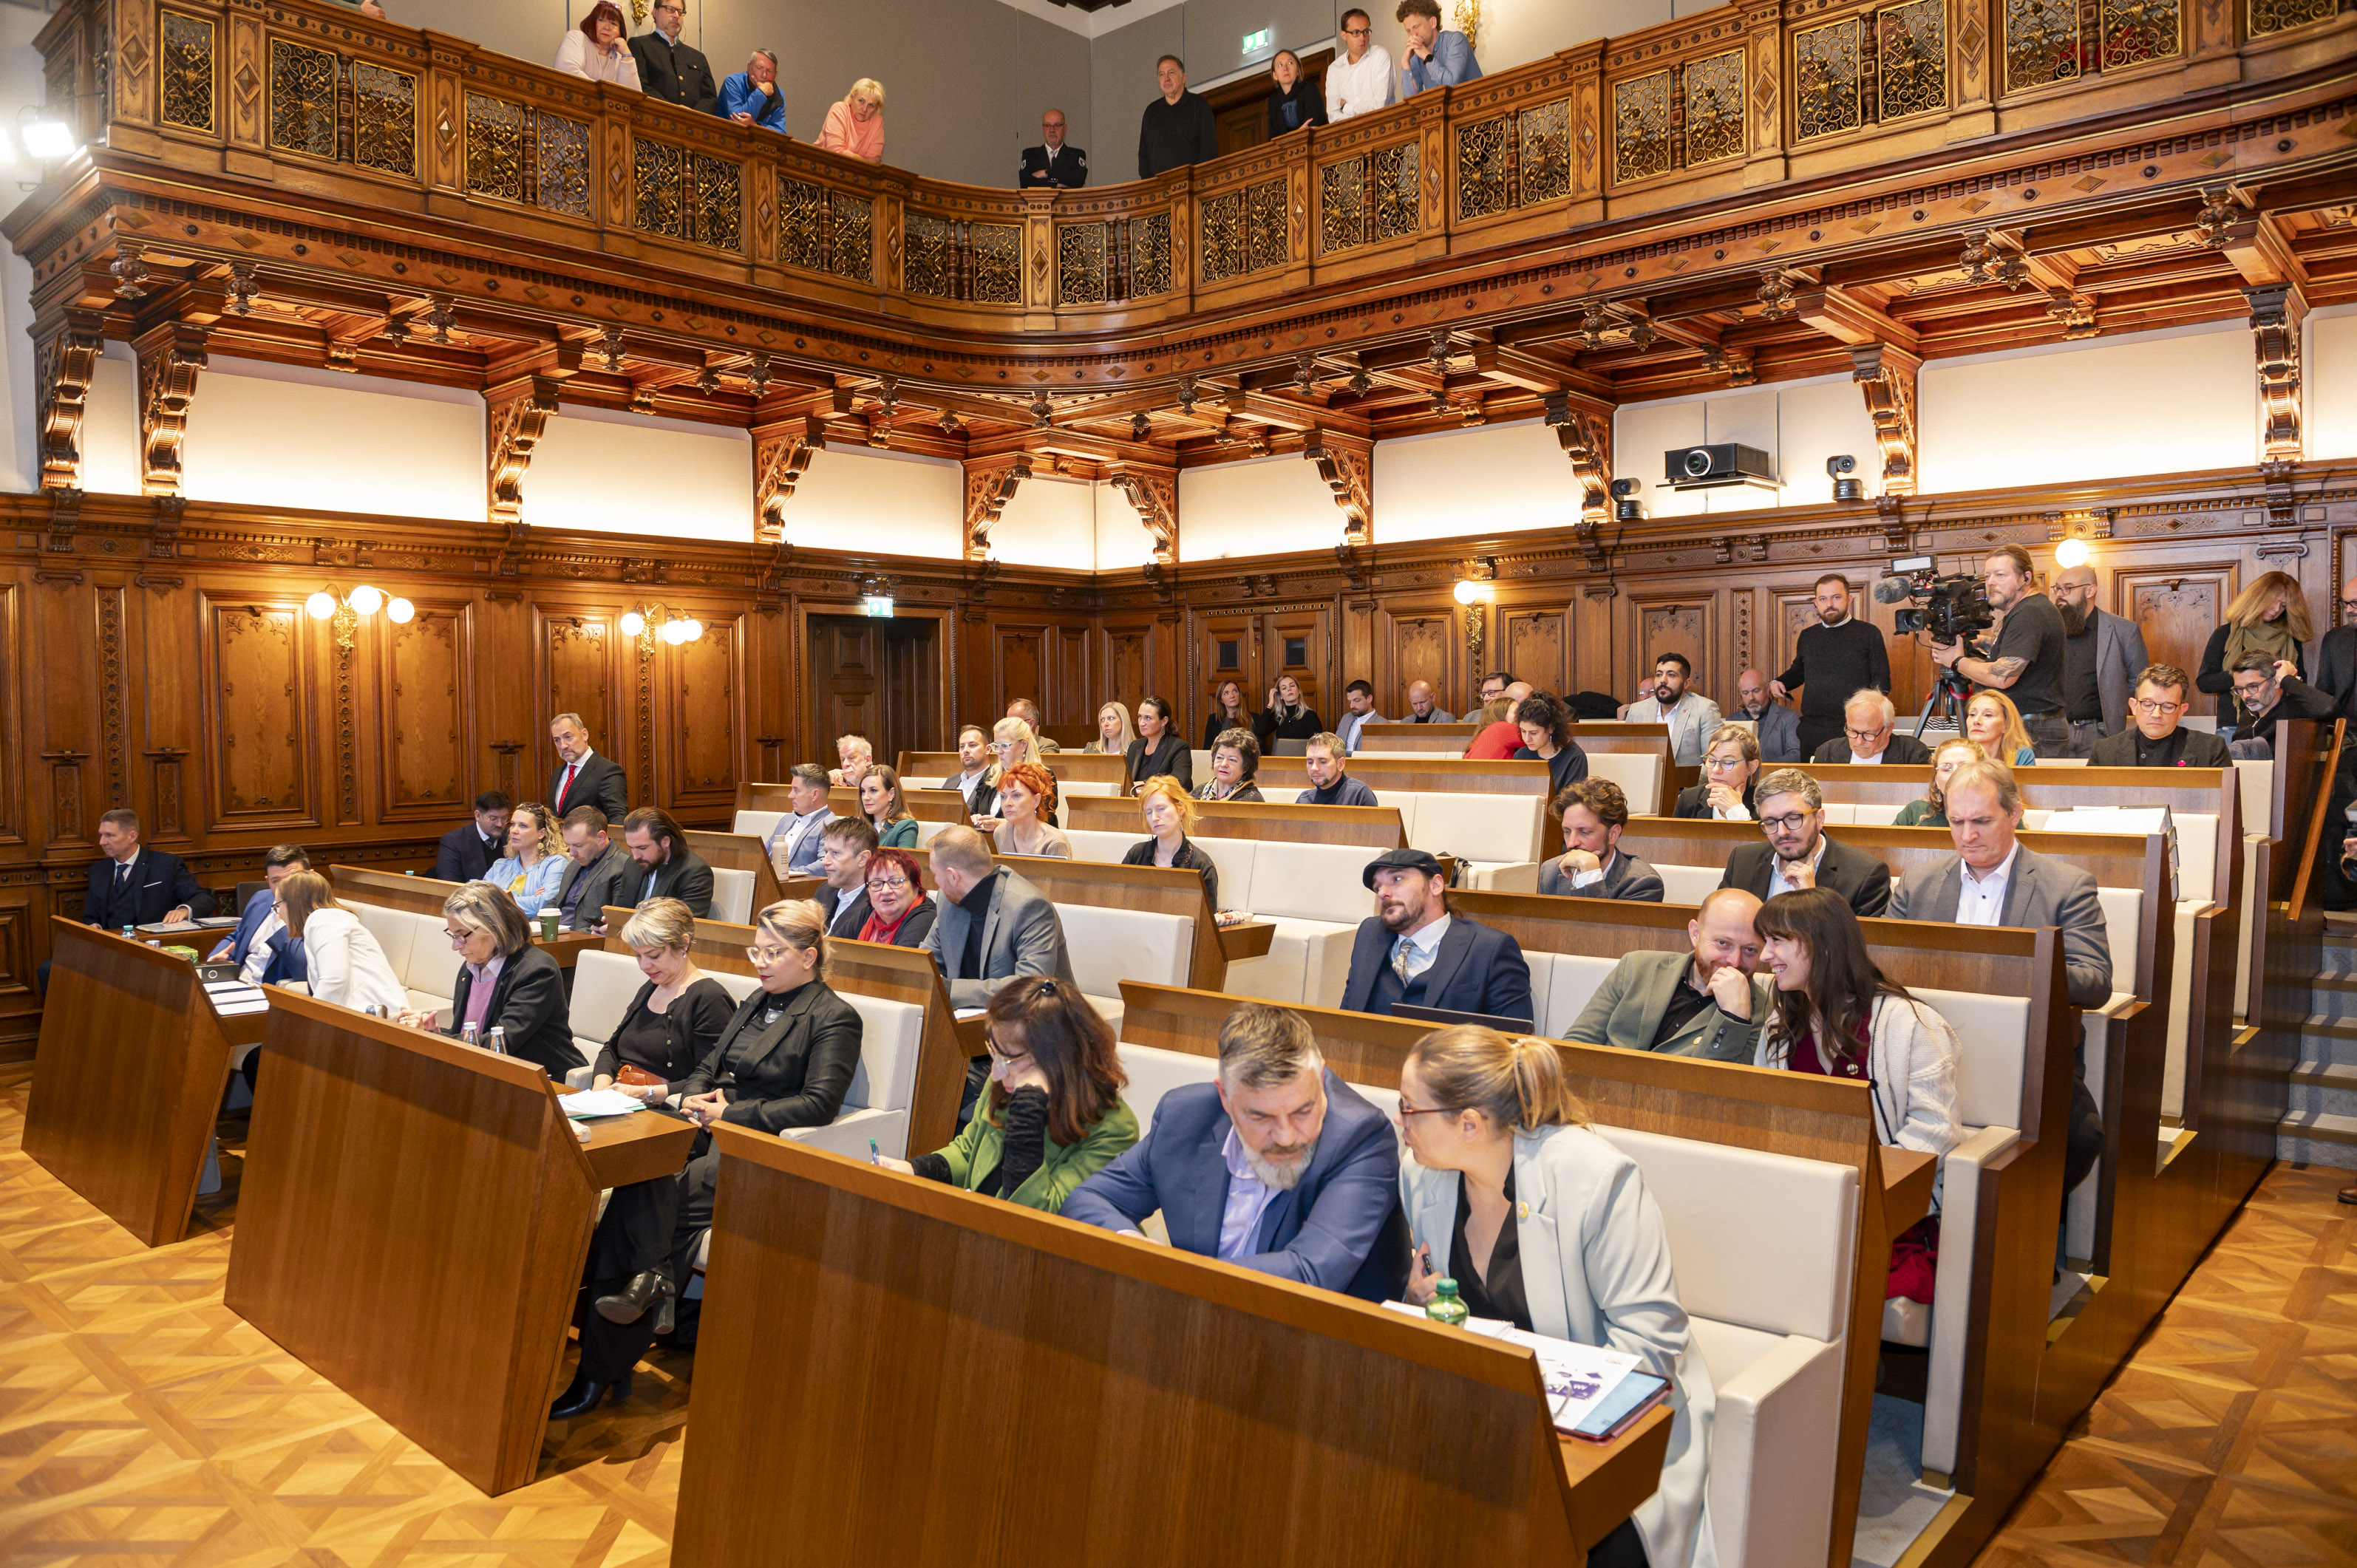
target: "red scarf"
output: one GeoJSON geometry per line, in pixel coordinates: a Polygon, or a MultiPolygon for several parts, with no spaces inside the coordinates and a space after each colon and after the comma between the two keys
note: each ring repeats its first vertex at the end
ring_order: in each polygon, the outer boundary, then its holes
{"type": "Polygon", "coordinates": [[[863,926],[857,940],[890,945],[897,932],[917,908],[919,901],[913,900],[899,918],[887,927],[872,911],[863,926]]]}

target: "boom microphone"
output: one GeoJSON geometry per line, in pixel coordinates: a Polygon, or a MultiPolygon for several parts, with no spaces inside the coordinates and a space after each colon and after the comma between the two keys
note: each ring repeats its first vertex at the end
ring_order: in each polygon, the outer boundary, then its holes
{"type": "Polygon", "coordinates": [[[1888,575],[1878,581],[1872,591],[1872,596],[1878,602],[1885,604],[1898,604],[1909,602],[1912,596],[1910,580],[1905,576],[1888,575]]]}

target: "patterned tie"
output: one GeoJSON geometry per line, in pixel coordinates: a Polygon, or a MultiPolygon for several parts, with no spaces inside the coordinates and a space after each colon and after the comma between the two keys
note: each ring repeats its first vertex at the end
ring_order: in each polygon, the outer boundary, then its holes
{"type": "Polygon", "coordinates": [[[1396,941],[1391,961],[1391,965],[1404,987],[1411,983],[1413,976],[1411,971],[1412,942],[1409,937],[1402,936],[1396,941]]]}

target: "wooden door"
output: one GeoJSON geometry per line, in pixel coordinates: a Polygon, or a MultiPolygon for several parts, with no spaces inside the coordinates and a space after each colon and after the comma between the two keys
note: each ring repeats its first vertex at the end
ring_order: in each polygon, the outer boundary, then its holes
{"type": "Polygon", "coordinates": [[[1269,692],[1282,676],[1291,675],[1300,685],[1305,702],[1331,726],[1342,710],[1341,681],[1330,678],[1328,640],[1328,612],[1321,608],[1270,613],[1262,618],[1260,642],[1261,660],[1257,680],[1246,686],[1247,703],[1256,711],[1267,703],[1269,692]]]}
{"type": "Polygon", "coordinates": [[[933,620],[813,615],[809,619],[813,725],[796,760],[835,764],[835,737],[849,734],[866,736],[880,760],[933,745],[942,675],[937,625],[933,620]]]}

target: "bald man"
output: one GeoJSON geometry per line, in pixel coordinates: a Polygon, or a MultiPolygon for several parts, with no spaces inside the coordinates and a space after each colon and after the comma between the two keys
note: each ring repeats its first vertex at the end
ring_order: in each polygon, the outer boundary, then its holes
{"type": "Polygon", "coordinates": [[[1744,889],[1720,888],[1706,897],[1687,926],[1691,950],[1636,950],[1624,955],[1598,988],[1564,1037],[1576,1042],[1749,1064],[1770,1006],[1769,986],[1756,976],[1762,944],[1754,924],[1762,901],[1744,889]]]}
{"type": "Polygon", "coordinates": [[[1762,764],[1787,764],[1805,761],[1801,751],[1798,714],[1790,707],[1774,701],[1769,692],[1768,678],[1760,670],[1747,669],[1738,675],[1737,692],[1739,705],[1726,716],[1731,720],[1748,720],[1756,726],[1762,764]]]}
{"type": "Polygon", "coordinates": [[[2338,622],[2322,639],[2318,660],[2316,687],[2335,701],[2335,714],[2357,720],[2357,576],[2353,576],[2341,585],[2338,622]]]}
{"type": "Polygon", "coordinates": [[[2136,624],[2096,608],[2097,577],[2091,565],[2059,568],[2052,580],[2051,596],[2066,632],[2062,697],[2072,757],[2085,757],[2097,741],[2127,728],[2136,677],[2149,663],[2141,632],[2136,624]]]}
{"type": "Polygon", "coordinates": [[[1446,724],[1456,722],[1455,716],[1438,706],[1436,690],[1428,681],[1419,679],[1411,682],[1407,693],[1409,711],[1408,722],[1419,724],[1439,723],[1446,724]]]}

